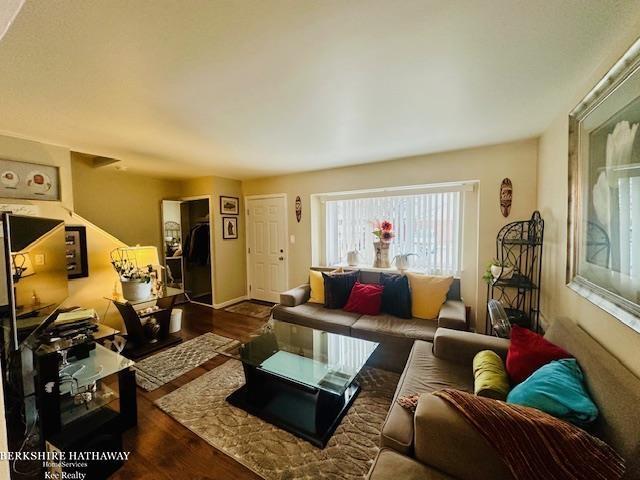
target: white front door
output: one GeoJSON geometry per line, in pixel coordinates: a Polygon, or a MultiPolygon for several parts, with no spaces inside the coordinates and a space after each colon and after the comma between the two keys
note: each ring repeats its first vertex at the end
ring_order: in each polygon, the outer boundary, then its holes
{"type": "Polygon", "coordinates": [[[248,264],[249,278],[249,298],[273,302],[279,302],[279,294],[286,289],[286,228],[285,197],[278,197],[247,199],[247,206],[248,264]]]}

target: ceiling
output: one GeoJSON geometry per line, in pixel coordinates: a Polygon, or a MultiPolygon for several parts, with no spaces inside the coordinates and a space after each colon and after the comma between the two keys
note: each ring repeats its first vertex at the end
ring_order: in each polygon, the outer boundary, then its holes
{"type": "Polygon", "coordinates": [[[628,33],[639,17],[638,0],[420,0],[135,0],[28,0],[0,44],[0,132],[62,145],[84,152],[121,159],[129,169],[179,177],[215,174],[238,179],[378,161],[390,158],[483,145],[536,136],[541,133],[600,61],[608,56],[617,34],[628,33]]]}

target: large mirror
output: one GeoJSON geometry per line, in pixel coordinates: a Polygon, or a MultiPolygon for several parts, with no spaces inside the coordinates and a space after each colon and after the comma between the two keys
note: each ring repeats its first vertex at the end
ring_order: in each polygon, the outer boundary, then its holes
{"type": "Polygon", "coordinates": [[[568,284],[574,290],[640,332],[640,131],[640,42],[637,42],[570,115],[570,162],[568,284]]]}

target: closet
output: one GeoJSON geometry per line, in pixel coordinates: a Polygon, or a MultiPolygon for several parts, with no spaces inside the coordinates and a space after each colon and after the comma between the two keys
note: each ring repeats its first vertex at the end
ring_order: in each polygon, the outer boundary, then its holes
{"type": "Polygon", "coordinates": [[[213,305],[212,284],[212,258],[211,237],[212,233],[210,221],[211,214],[209,197],[192,199],[176,200],[163,200],[162,205],[164,251],[167,285],[185,290],[191,301],[208,305],[213,305]]]}

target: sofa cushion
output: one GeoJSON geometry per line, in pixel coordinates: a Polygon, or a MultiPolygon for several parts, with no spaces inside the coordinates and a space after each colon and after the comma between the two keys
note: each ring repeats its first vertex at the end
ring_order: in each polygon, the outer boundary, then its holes
{"type": "Polygon", "coordinates": [[[473,393],[473,382],[472,367],[470,363],[465,365],[457,364],[435,357],[432,352],[432,344],[428,342],[417,340],[414,344],[404,371],[399,381],[392,404],[382,429],[381,438],[382,446],[391,448],[403,454],[410,454],[413,446],[414,428],[413,415],[395,401],[399,396],[428,393],[445,388],[455,388],[473,393]]]}
{"type": "Polygon", "coordinates": [[[332,273],[328,274],[321,272],[324,279],[324,295],[325,299],[324,306],[330,309],[342,309],[346,304],[352,289],[358,278],[358,272],[332,273]]]}
{"type": "Polygon", "coordinates": [[[325,300],[324,285],[324,279],[321,272],[310,270],[309,275],[310,295],[309,302],[313,303],[324,304],[325,300]]]}
{"type": "Polygon", "coordinates": [[[383,286],[378,284],[363,284],[359,282],[356,282],[351,291],[348,301],[344,308],[344,311],[370,315],[378,315],[380,312],[382,301],[383,286]]]}
{"type": "Polygon", "coordinates": [[[433,469],[408,457],[401,455],[394,451],[389,449],[382,449],[378,454],[370,471],[367,477],[368,480],[388,480],[392,478],[406,480],[453,480],[453,477],[448,476],[433,469]]]}
{"type": "Polygon", "coordinates": [[[306,303],[293,307],[289,307],[281,305],[276,305],[273,310],[273,318],[279,320],[325,331],[350,336],[350,328],[360,316],[361,314],[345,312],[341,310],[332,310],[324,308],[321,304],[306,303]]]}
{"type": "Polygon", "coordinates": [[[412,307],[412,316],[425,319],[433,319],[437,318],[441,308],[447,299],[448,292],[453,282],[453,277],[449,276],[435,276],[412,273],[407,273],[411,289],[412,307]]]}
{"type": "Polygon", "coordinates": [[[437,321],[432,321],[413,318],[411,319],[401,319],[389,314],[381,314],[376,316],[364,315],[357,320],[351,327],[351,335],[358,338],[381,343],[388,339],[396,338],[409,339],[416,339],[432,341],[438,326],[437,321]]]}
{"type": "Polygon", "coordinates": [[[382,296],[382,311],[400,318],[411,319],[411,292],[409,286],[408,278],[404,275],[394,274],[380,273],[380,283],[384,288],[382,296]]]}

